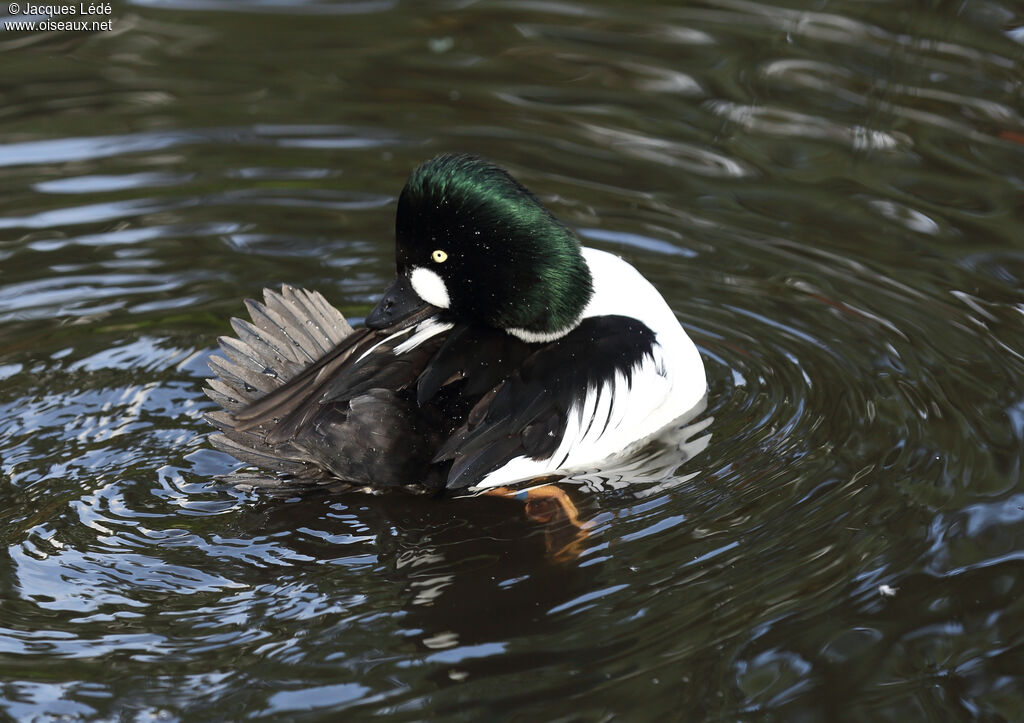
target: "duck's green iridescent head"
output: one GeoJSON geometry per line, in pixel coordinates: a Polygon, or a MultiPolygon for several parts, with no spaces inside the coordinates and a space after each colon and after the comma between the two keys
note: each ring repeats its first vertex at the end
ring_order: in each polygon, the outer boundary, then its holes
{"type": "Polygon", "coordinates": [[[525,332],[525,336],[556,335],[575,325],[592,294],[591,278],[575,234],[557,219],[535,197],[504,170],[477,157],[466,155],[441,155],[419,166],[411,175],[399,198],[396,221],[396,260],[399,277],[406,277],[420,298],[447,311],[453,319],[525,332]]]}

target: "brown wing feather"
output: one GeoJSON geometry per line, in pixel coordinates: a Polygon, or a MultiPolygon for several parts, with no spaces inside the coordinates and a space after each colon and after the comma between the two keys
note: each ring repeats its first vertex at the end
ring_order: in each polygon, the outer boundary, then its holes
{"type": "Polygon", "coordinates": [[[417,482],[412,473],[417,467],[426,468],[437,441],[428,442],[419,411],[402,390],[411,386],[442,340],[430,340],[412,353],[374,363],[376,354],[388,354],[405,336],[386,342],[391,335],[411,327],[431,314],[430,308],[387,330],[353,329],[319,293],[285,287],[279,292],[265,290],[265,303],[246,301],[253,321],[232,320],[238,338],[222,338],[223,357],[213,357],[209,364],[218,377],[210,380],[207,394],[225,410],[207,414],[207,420],[221,431],[210,439],[215,447],[271,473],[318,481],[340,478],[362,484],[384,485],[417,482]],[[350,362],[369,352],[367,363],[354,365],[350,362]]]}

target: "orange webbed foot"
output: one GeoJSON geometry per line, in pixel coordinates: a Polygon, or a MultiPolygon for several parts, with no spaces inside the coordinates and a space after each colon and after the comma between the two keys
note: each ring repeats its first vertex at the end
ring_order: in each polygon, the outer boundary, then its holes
{"type": "Polygon", "coordinates": [[[548,555],[559,563],[577,558],[582,551],[584,542],[589,535],[586,523],[580,520],[578,508],[566,492],[552,483],[521,490],[506,487],[500,487],[489,490],[483,494],[521,499],[524,503],[524,510],[526,518],[545,526],[545,539],[548,555]]]}

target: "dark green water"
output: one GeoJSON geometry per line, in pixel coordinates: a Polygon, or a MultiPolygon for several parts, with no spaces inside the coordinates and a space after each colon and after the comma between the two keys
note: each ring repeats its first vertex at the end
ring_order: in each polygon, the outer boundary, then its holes
{"type": "Polygon", "coordinates": [[[113,32],[0,32],[0,713],[16,719],[192,720],[263,719],[534,720],[1024,721],[1024,27],[1023,7],[1009,2],[759,2],[631,3],[146,0],[113,3],[113,32]],[[398,493],[284,500],[228,489],[213,480],[235,466],[205,443],[205,364],[244,298],[285,282],[320,289],[349,316],[364,316],[391,275],[393,202],[410,169],[436,152],[475,151],[509,167],[592,245],[624,255],[659,286],[705,355],[711,391],[696,455],[677,468],[640,459],[623,488],[600,492],[565,483],[586,529],[528,518],[520,504],[491,498],[435,502],[398,493]]]}

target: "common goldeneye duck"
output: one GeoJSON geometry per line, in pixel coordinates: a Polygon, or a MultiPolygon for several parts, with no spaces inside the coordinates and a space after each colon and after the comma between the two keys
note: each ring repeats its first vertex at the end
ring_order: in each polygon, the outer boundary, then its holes
{"type": "Polygon", "coordinates": [[[339,480],[362,486],[422,485],[430,489],[479,490],[589,467],[638,445],[696,407],[706,393],[705,371],[699,353],[658,291],[634,267],[611,253],[582,247],[575,234],[504,170],[472,155],[441,155],[415,169],[400,195],[396,217],[396,276],[361,328],[354,329],[320,294],[285,286],[280,293],[265,290],[265,303],[246,301],[254,323],[232,320],[238,338],[220,339],[226,358],[212,357],[208,394],[225,409],[206,416],[221,432],[210,439],[218,449],[287,480],[320,483],[339,480]]]}

